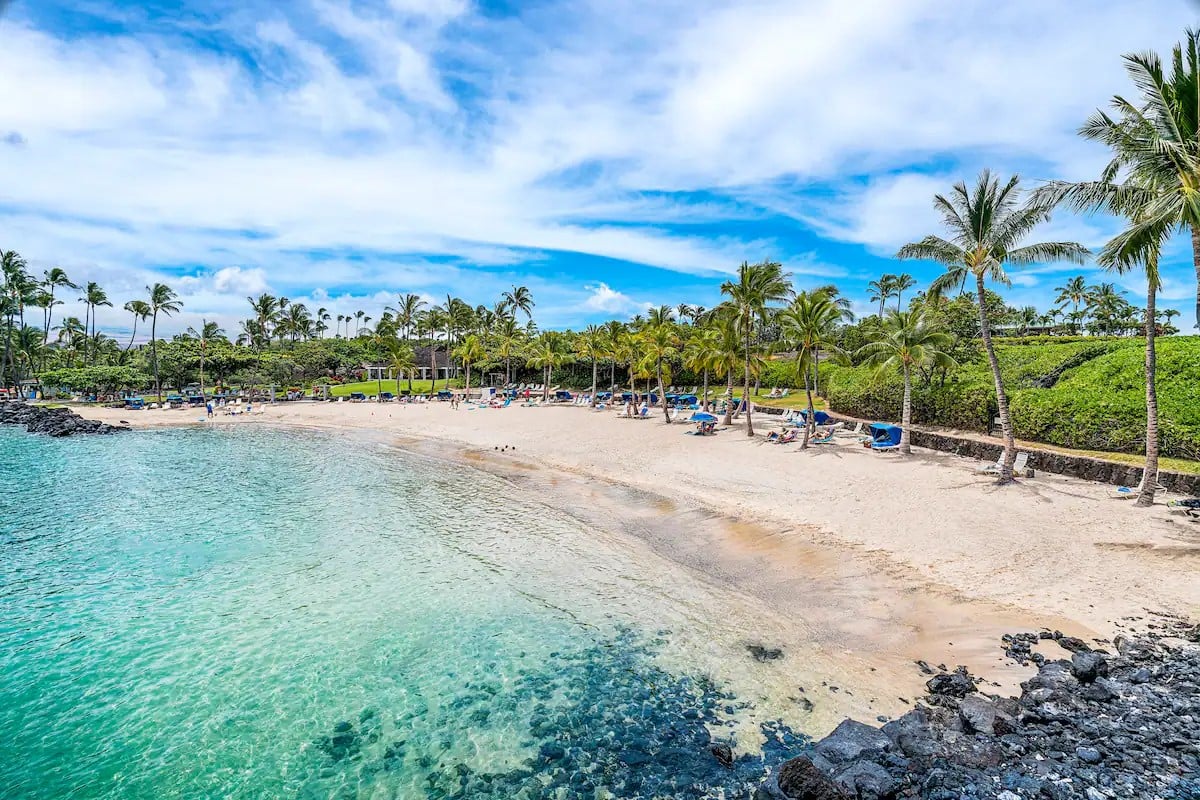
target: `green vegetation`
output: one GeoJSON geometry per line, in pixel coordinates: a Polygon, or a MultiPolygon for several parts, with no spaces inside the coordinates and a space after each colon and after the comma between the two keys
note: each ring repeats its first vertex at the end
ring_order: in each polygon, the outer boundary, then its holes
{"type": "MultiPolygon", "coordinates": [[[[1006,385],[1011,387],[1013,424],[1017,438],[1073,449],[1134,453],[1144,448],[1146,406],[1144,397],[1143,352],[1138,341],[1125,339],[1084,340],[1065,342],[997,340],[996,351],[1006,385]]],[[[1196,400],[1200,377],[1200,337],[1174,337],[1158,341],[1159,376],[1157,381],[1163,454],[1182,459],[1200,459],[1200,403],[1196,400]]],[[[987,432],[997,410],[986,363],[977,360],[952,370],[944,381],[934,378],[913,387],[913,422],[987,432]]],[[[892,420],[901,418],[902,383],[897,375],[877,375],[866,366],[842,367],[827,365],[821,369],[831,409],[857,417],[892,420]]]]}
{"type": "MultiPolygon", "coordinates": [[[[334,397],[347,397],[354,392],[358,392],[371,396],[379,393],[379,381],[371,380],[337,384],[330,384],[329,389],[330,395],[334,397]]],[[[397,389],[397,381],[393,379],[383,379],[382,384],[382,391],[389,392],[396,394],[400,391],[408,391],[408,382],[402,378],[397,389]]],[[[424,380],[414,379],[412,383],[412,394],[427,394],[434,390],[433,382],[428,379],[424,380]]],[[[464,382],[460,379],[451,379],[450,388],[461,389],[464,382]]],[[[438,389],[446,389],[446,381],[438,381],[438,389]]]]}

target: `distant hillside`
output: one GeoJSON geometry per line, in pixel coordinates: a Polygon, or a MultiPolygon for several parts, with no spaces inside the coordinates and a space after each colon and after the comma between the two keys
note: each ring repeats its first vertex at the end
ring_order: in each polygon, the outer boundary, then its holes
{"type": "MultiPolygon", "coordinates": [[[[1066,341],[1051,339],[999,340],[996,349],[1009,393],[1017,437],[1077,449],[1136,452],[1144,448],[1145,414],[1143,366],[1144,344],[1140,340],[1084,338],[1066,341]]],[[[1158,383],[1162,455],[1200,460],[1200,336],[1161,338],[1158,348],[1158,383]]],[[[986,362],[981,359],[927,381],[918,380],[914,393],[914,422],[983,431],[997,412],[992,381],[986,362]]],[[[868,368],[826,366],[821,371],[831,409],[855,416],[895,420],[900,418],[901,389],[898,375],[877,375],[868,368]]]]}

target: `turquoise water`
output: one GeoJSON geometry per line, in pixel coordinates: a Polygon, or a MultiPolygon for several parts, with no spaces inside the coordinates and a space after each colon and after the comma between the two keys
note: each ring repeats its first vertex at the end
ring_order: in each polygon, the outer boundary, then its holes
{"type": "Polygon", "coordinates": [[[724,769],[707,751],[714,740],[735,742],[727,721],[747,705],[700,673],[664,668],[658,653],[672,641],[671,613],[640,613],[635,602],[647,581],[626,553],[604,551],[582,523],[497,475],[388,448],[372,439],[248,428],[230,431],[198,429],[56,440],[0,429],[0,785],[6,798],[443,798],[747,797],[764,763],[801,740],[783,725],[765,724],[769,747],[724,769]]]}

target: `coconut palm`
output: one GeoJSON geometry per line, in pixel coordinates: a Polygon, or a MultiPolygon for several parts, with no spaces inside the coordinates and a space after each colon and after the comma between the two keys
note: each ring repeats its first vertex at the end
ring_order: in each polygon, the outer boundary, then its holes
{"type": "Polygon", "coordinates": [[[727,401],[723,425],[731,426],[734,409],[733,396],[733,380],[737,369],[742,366],[742,342],[736,321],[725,309],[726,313],[721,313],[714,316],[712,323],[717,334],[715,344],[717,351],[713,364],[714,375],[719,378],[725,378],[726,384],[725,396],[727,401]]]}
{"type": "Polygon", "coordinates": [[[255,317],[256,328],[262,338],[264,338],[269,342],[273,332],[273,327],[277,320],[280,312],[280,304],[279,299],[267,293],[263,293],[257,298],[247,297],[255,317]]]}
{"type": "Polygon", "coordinates": [[[468,398],[470,394],[471,368],[473,364],[482,361],[486,356],[485,347],[480,337],[475,334],[469,334],[463,338],[454,352],[455,357],[463,363],[465,368],[465,391],[468,398]]]}
{"type": "Polygon", "coordinates": [[[527,287],[521,286],[513,286],[511,291],[504,292],[501,297],[502,302],[504,303],[514,312],[518,310],[524,313],[528,319],[532,320],[532,309],[535,304],[530,291],[527,287]]]}
{"type": "Polygon", "coordinates": [[[204,385],[205,365],[208,343],[213,340],[224,336],[224,332],[216,322],[212,322],[202,319],[200,328],[188,327],[187,334],[199,342],[200,350],[199,379],[201,396],[203,397],[205,393],[204,385]]]}
{"type": "Polygon", "coordinates": [[[152,286],[147,286],[148,302],[151,312],[152,329],[151,340],[153,367],[156,392],[160,406],[162,402],[162,396],[157,348],[156,326],[157,318],[160,313],[166,316],[170,316],[182,309],[182,303],[178,301],[176,293],[167,285],[160,283],[156,283],[152,286]]]}
{"type": "Polygon", "coordinates": [[[53,306],[62,302],[56,300],[56,289],[78,289],[79,287],[71,281],[64,270],[59,267],[53,267],[43,273],[44,277],[42,285],[49,295],[50,300],[47,306],[43,339],[43,344],[47,343],[52,321],[52,310],[53,306]]]}
{"type": "Polygon", "coordinates": [[[1022,240],[1036,227],[1050,218],[1050,205],[1034,196],[1021,205],[1018,176],[1013,176],[1003,185],[985,169],[972,190],[963,181],[954,186],[949,199],[939,193],[934,202],[950,235],[949,240],[932,234],[918,242],[904,245],[897,254],[897,258],[932,260],[943,265],[947,270],[933,282],[930,291],[939,294],[954,287],[962,287],[969,278],[974,280],[980,319],[981,336],[995,383],[998,411],[1005,443],[1005,452],[999,479],[1000,484],[1012,483],[1016,446],[1003,380],[990,333],[985,282],[990,280],[1007,285],[1006,263],[1017,266],[1055,260],[1082,263],[1088,254],[1088,249],[1074,242],[1045,242],[1019,246],[1022,240]]]}
{"type": "Polygon", "coordinates": [[[658,392],[666,423],[670,424],[671,420],[665,394],[666,378],[670,360],[677,358],[680,339],[678,329],[674,322],[668,321],[657,324],[649,325],[637,334],[637,345],[642,356],[642,364],[645,371],[651,373],[657,378],[658,392]]]}
{"type": "Polygon", "coordinates": [[[129,343],[125,349],[126,354],[131,349],[135,340],[138,322],[147,320],[151,313],[151,309],[148,303],[142,300],[132,300],[124,303],[124,310],[133,315],[133,323],[131,335],[129,343]]]}
{"type": "Polygon", "coordinates": [[[598,374],[599,361],[604,357],[607,351],[607,338],[605,330],[599,326],[594,324],[589,326],[576,337],[575,344],[576,355],[591,361],[592,367],[591,394],[591,406],[595,406],[597,402],[598,374]]]}
{"type": "Polygon", "coordinates": [[[824,351],[839,360],[845,360],[845,355],[834,341],[837,323],[842,317],[841,309],[825,294],[802,292],[778,316],[783,340],[796,354],[795,366],[798,380],[802,380],[806,390],[808,410],[801,449],[806,449],[815,426],[815,411],[813,397],[814,376],[817,364],[817,353],[824,351]]]}
{"type": "Polygon", "coordinates": [[[1060,304],[1071,303],[1074,311],[1078,311],[1080,304],[1086,300],[1087,294],[1087,287],[1084,275],[1078,275],[1069,279],[1061,286],[1054,289],[1058,294],[1054,302],[1060,304]]]}
{"type": "Polygon", "coordinates": [[[897,299],[897,311],[901,309],[902,294],[906,290],[916,285],[915,279],[910,275],[906,273],[902,273],[892,277],[891,289],[897,299]]]}
{"type": "Polygon", "coordinates": [[[388,343],[389,353],[388,367],[392,370],[396,383],[396,393],[400,395],[400,378],[403,373],[408,381],[408,390],[411,395],[412,388],[412,374],[416,367],[416,360],[413,348],[405,342],[394,340],[388,343]]]}
{"type": "MultiPolygon", "coordinates": [[[[90,313],[91,325],[91,340],[95,342],[96,332],[96,308],[103,306],[111,307],[112,303],[108,298],[106,293],[94,280],[86,285],[84,296],[81,300],[85,303],[85,327],[88,321],[88,313],[90,313]]],[[[90,361],[94,363],[97,348],[93,347],[91,352],[90,361]]]]}
{"type": "Polygon", "coordinates": [[[1127,73],[1141,95],[1132,101],[1116,95],[1111,102],[1112,114],[1097,110],[1079,130],[1080,135],[1108,146],[1113,156],[1097,181],[1075,183],[1055,180],[1038,192],[1049,202],[1062,202],[1078,210],[1107,209],[1132,220],[1128,227],[1106,245],[1105,250],[1130,256],[1140,251],[1144,242],[1164,242],[1174,231],[1190,230],[1194,270],[1198,280],[1196,302],[1197,322],[1200,326],[1200,30],[1188,29],[1183,42],[1174,46],[1169,73],[1156,53],[1127,54],[1123,58],[1127,73]],[[1127,178],[1117,183],[1118,174],[1127,178]]]}
{"type": "Polygon", "coordinates": [[[790,292],[788,277],[782,270],[782,265],[775,262],[765,261],[752,265],[743,261],[738,270],[737,280],[724,282],[721,287],[721,294],[729,296],[727,302],[731,309],[743,341],[744,388],[743,401],[746,411],[746,428],[748,437],[754,435],[751,412],[750,393],[751,364],[755,326],[766,319],[773,305],[786,298],[790,292]]]}
{"type": "Polygon", "coordinates": [[[708,411],[709,377],[715,369],[720,356],[720,334],[714,326],[702,328],[686,342],[683,351],[683,363],[686,369],[702,374],[701,406],[703,411],[708,411]]]}
{"type": "Polygon", "coordinates": [[[527,365],[544,370],[543,391],[543,401],[548,400],[550,383],[553,370],[571,362],[573,358],[567,350],[567,345],[565,335],[557,331],[546,331],[541,334],[532,342],[527,355],[527,365]]]}
{"type": "Polygon", "coordinates": [[[327,322],[331,320],[331,315],[325,307],[319,307],[315,318],[316,322],[315,330],[317,334],[318,338],[324,338],[324,333],[328,330],[327,322]]]}
{"type": "Polygon", "coordinates": [[[895,276],[888,274],[884,274],[878,280],[874,280],[868,283],[869,301],[879,303],[879,310],[878,315],[881,319],[884,314],[884,307],[887,300],[891,297],[892,291],[892,287],[895,276]]]}
{"type": "Polygon", "coordinates": [[[875,332],[877,338],[855,351],[855,358],[879,370],[900,369],[904,384],[902,408],[900,453],[911,454],[911,440],[912,372],[913,368],[930,367],[948,368],[956,364],[946,351],[953,343],[953,336],[937,329],[926,317],[922,308],[914,311],[897,311],[889,315],[875,332]]]}
{"type": "Polygon", "coordinates": [[[417,294],[407,293],[401,296],[397,311],[397,324],[402,331],[406,341],[410,339],[419,314],[425,303],[417,294]]]}

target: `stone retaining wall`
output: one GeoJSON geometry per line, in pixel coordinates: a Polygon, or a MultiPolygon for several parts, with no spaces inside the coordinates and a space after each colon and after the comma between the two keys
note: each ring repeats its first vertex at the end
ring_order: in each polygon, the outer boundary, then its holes
{"type": "MultiPolygon", "coordinates": [[[[1072,455],[1022,446],[1021,450],[1029,453],[1028,466],[1032,469],[1094,481],[1132,487],[1139,485],[1143,471],[1141,467],[1089,457],[1072,455]]],[[[990,462],[996,461],[1003,449],[1001,445],[973,438],[913,428],[910,439],[914,446],[951,453],[990,462]]],[[[1200,495],[1200,476],[1164,471],[1159,471],[1159,483],[1169,491],[1187,495],[1200,495]]],[[[756,405],[755,412],[770,415],[782,415],[786,409],[756,405]]],[[[830,417],[854,424],[855,420],[850,420],[831,413],[830,417]]]]}

